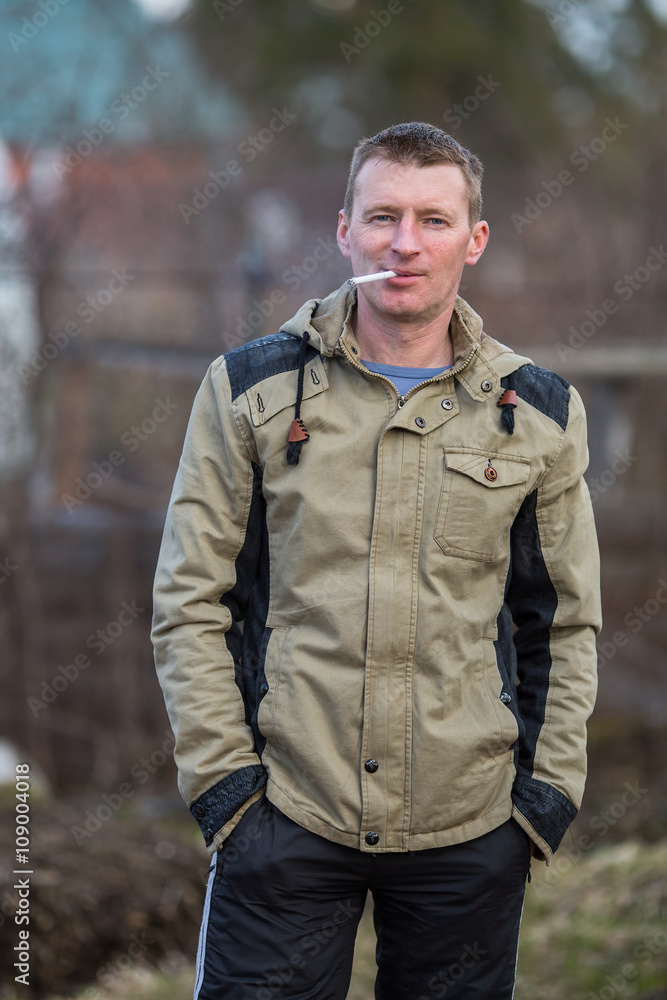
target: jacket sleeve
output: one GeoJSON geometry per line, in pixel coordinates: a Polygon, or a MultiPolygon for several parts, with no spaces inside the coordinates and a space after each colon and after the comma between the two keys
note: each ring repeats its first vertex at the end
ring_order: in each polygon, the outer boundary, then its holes
{"type": "Polygon", "coordinates": [[[513,526],[511,536],[511,578],[506,598],[516,627],[514,637],[518,676],[517,699],[521,724],[516,778],[513,789],[514,815],[549,862],[580,807],[586,774],[586,722],[592,712],[597,689],[597,655],[595,641],[601,627],[599,554],[591,500],[583,475],[588,463],[585,410],[579,393],[570,385],[568,418],[558,453],[535,490],[525,500],[513,526]]]}
{"type": "Polygon", "coordinates": [[[267,776],[255,748],[252,730],[246,722],[244,699],[235,678],[235,660],[227,645],[231,630],[244,613],[239,593],[245,590],[253,568],[247,552],[254,549],[248,528],[253,497],[254,470],[250,455],[235,420],[224,356],[211,365],[195,398],[168,509],[155,577],[152,634],[156,668],[175,739],[174,757],[178,768],[178,788],[200,826],[210,853],[216,849],[239,820],[246,808],[262,795],[267,776]]]}

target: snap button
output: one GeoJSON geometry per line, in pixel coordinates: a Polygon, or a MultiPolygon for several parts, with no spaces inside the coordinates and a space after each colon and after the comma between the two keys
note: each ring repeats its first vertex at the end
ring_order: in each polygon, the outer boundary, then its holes
{"type": "Polygon", "coordinates": [[[368,845],[372,846],[376,845],[379,841],[379,834],[375,832],[370,832],[365,835],[365,840],[368,845]]]}
{"type": "Polygon", "coordinates": [[[352,349],[352,353],[356,355],[359,353],[357,348],[353,346],[352,345],[351,351],[352,349]]]}
{"type": "Polygon", "coordinates": [[[206,815],[206,811],[204,807],[200,805],[196,807],[195,807],[194,811],[195,815],[196,816],[200,818],[204,817],[206,815]]]}
{"type": "Polygon", "coordinates": [[[371,773],[375,773],[378,769],[379,765],[377,760],[371,758],[365,761],[364,766],[367,772],[371,773]]]}
{"type": "Polygon", "coordinates": [[[498,477],[498,473],[496,469],[489,465],[484,471],[484,474],[487,479],[492,482],[496,481],[498,477]]]}
{"type": "Polygon", "coordinates": [[[493,383],[487,379],[484,379],[481,384],[481,388],[484,392],[488,392],[492,391],[493,387],[493,383]]]}
{"type": "Polygon", "coordinates": [[[420,428],[424,428],[426,425],[426,420],[422,417],[416,417],[415,420],[416,425],[420,427],[420,428]]]}
{"type": "Polygon", "coordinates": [[[503,691],[500,696],[500,699],[504,704],[508,704],[512,699],[509,693],[503,691]]]}
{"type": "Polygon", "coordinates": [[[260,686],[260,692],[263,696],[264,695],[268,692],[269,688],[269,687],[267,682],[262,682],[260,686]]]}
{"type": "Polygon", "coordinates": [[[453,402],[450,398],[446,398],[442,400],[441,405],[445,410],[451,410],[453,407],[453,402]]]}

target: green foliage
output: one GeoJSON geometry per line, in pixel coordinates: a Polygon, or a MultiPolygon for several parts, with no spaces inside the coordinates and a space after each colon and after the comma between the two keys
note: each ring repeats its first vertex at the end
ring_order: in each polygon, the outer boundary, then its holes
{"type": "Polygon", "coordinates": [[[362,0],[343,10],[328,11],[313,0],[309,4],[293,0],[200,0],[187,23],[213,71],[221,75],[242,98],[258,121],[273,104],[300,100],[306,108],[300,125],[323,134],[328,124],[317,117],[345,109],[359,125],[356,134],[373,132],[397,120],[426,120],[443,125],[443,115],[458,102],[473,95],[481,77],[491,77],[499,84],[493,105],[496,123],[496,139],[515,141],[522,131],[538,129],[546,142],[559,125],[545,98],[547,91],[561,82],[584,76],[558,42],[543,13],[516,0],[484,0],[473,5],[465,0],[394,0],[393,5],[362,0]]]}
{"type": "Polygon", "coordinates": [[[596,118],[619,112],[639,78],[661,73],[659,52],[664,56],[665,36],[642,0],[631,0],[624,12],[593,0],[578,5],[564,0],[477,0],[309,0],[197,0],[186,22],[208,64],[241,97],[252,119],[260,123],[272,106],[286,104],[299,113],[292,135],[300,137],[310,154],[344,150],[346,157],[355,139],[398,121],[427,120],[455,134],[460,126],[466,142],[480,150],[504,154],[509,162],[518,162],[534,149],[548,152],[562,142],[569,128],[554,106],[554,95],[566,88],[576,97],[599,106],[596,118]],[[574,54],[583,6],[598,39],[604,38],[614,60],[608,74],[574,54]],[[451,110],[465,100],[473,108],[480,79],[494,81],[493,91],[471,114],[460,116],[451,110]],[[613,79],[622,68],[625,93],[614,90],[613,79]]]}

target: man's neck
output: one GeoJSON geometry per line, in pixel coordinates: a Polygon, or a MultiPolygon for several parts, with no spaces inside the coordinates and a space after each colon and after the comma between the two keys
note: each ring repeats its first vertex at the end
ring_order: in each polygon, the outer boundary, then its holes
{"type": "Polygon", "coordinates": [[[436,319],[419,327],[384,322],[361,303],[353,312],[351,319],[356,339],[359,345],[362,359],[376,363],[421,368],[438,368],[453,364],[454,360],[453,344],[450,329],[451,309],[439,315],[436,319]]]}

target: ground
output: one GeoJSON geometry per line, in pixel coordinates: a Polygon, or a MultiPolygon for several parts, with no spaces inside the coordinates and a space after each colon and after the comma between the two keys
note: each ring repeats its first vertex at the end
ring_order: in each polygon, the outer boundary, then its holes
{"type": "MultiPolygon", "coordinates": [[[[515,1000],[667,1000],[667,742],[665,730],[625,730],[606,724],[591,732],[589,781],[583,808],[549,867],[534,860],[522,923],[515,1000]]],[[[180,819],[167,812],[140,816],[137,798],[87,838],[77,825],[87,802],[45,802],[34,807],[31,846],[35,874],[31,889],[31,935],[34,942],[33,965],[43,973],[34,991],[0,985],[0,1000],[119,1000],[190,1000],[194,979],[194,960],[208,861],[199,833],[186,810],[180,819]],[[129,941],[149,942],[136,959],[128,960],[129,941]]],[[[349,1000],[373,1000],[375,938],[369,902],[359,929],[349,1000]]],[[[0,852],[5,886],[10,886],[12,830],[10,822],[0,825],[0,852]]],[[[4,889],[1,918],[5,933],[13,927],[11,900],[4,889]]],[[[12,958],[0,958],[0,981],[12,983],[12,958]]]]}

